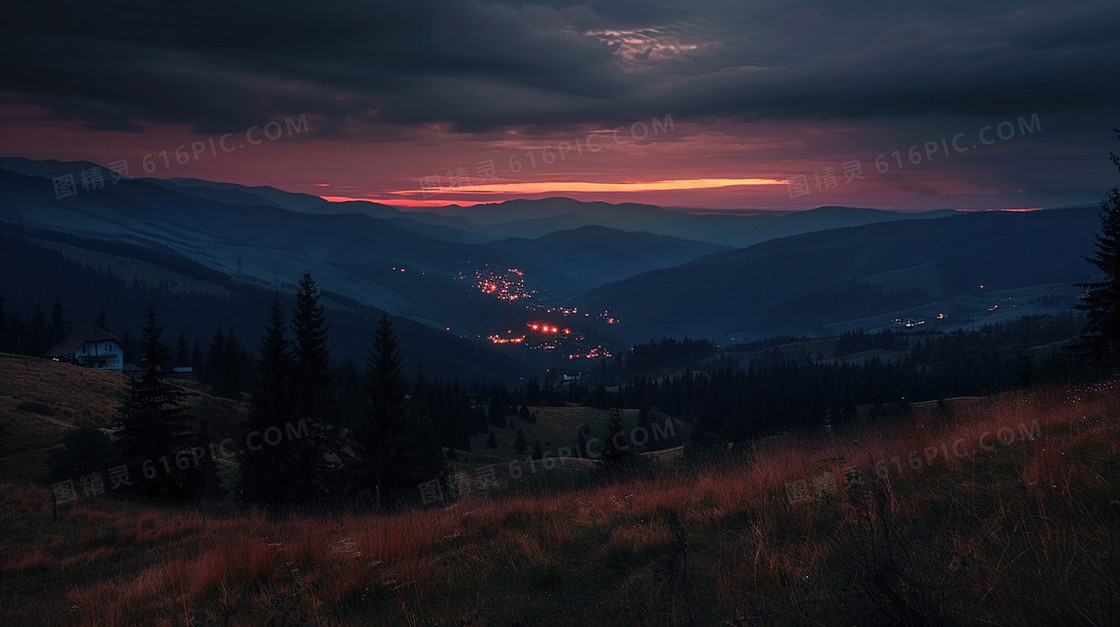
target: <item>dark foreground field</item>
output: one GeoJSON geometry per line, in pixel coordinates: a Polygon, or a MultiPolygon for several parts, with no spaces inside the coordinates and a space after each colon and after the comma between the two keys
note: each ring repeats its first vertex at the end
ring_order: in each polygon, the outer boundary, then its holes
{"type": "Polygon", "coordinates": [[[394,624],[410,625],[647,624],[1116,624],[1120,617],[1120,541],[1120,389],[1103,384],[1089,388],[1042,390],[943,406],[915,407],[910,417],[845,433],[796,435],[759,444],[750,454],[693,466],[664,465],[654,473],[572,489],[467,496],[451,506],[383,516],[350,514],[271,521],[261,514],[162,508],[88,497],[61,505],[53,521],[48,489],[24,484],[0,485],[0,610],[5,624],[157,625],[394,624]]]}

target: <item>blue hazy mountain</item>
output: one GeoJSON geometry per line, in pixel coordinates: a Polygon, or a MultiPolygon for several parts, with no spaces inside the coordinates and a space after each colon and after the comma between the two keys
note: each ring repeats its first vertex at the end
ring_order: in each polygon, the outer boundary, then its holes
{"type": "Polygon", "coordinates": [[[700,214],[640,204],[585,203],[564,197],[412,211],[369,202],[330,203],[318,197],[270,188],[188,179],[120,179],[59,197],[51,179],[94,167],[92,163],[0,159],[0,220],[175,253],[243,283],[276,290],[309,268],[323,287],[344,298],[479,342],[492,332],[523,328],[528,316],[523,300],[515,304],[481,294],[473,281],[476,271],[519,269],[540,304],[577,304],[585,311],[611,310],[622,323],[609,326],[585,319],[577,332],[619,344],[662,337],[752,338],[779,333],[820,333],[887,324],[894,318],[927,318],[942,312],[957,322],[980,311],[995,316],[1028,311],[1039,302],[1060,303],[1071,297],[1072,283],[1090,279],[1090,267],[1082,260],[1099,225],[1093,208],[1025,213],[959,214],[949,211],[914,213],[831,206],[798,213],[700,214]]]}
{"type": "Polygon", "coordinates": [[[594,289],[579,300],[582,305],[597,311],[608,308],[621,321],[618,331],[630,340],[686,336],[741,340],[783,334],[827,334],[847,330],[888,326],[893,319],[934,322],[941,313],[952,324],[977,323],[1036,310],[1050,303],[1059,311],[1068,309],[1080,292],[1073,284],[1094,279],[1093,267],[1084,261],[1100,223],[1094,206],[1047,211],[967,213],[936,219],[896,221],[818,232],[770,241],[743,249],[706,256],[674,268],[652,271],[594,289]]]}

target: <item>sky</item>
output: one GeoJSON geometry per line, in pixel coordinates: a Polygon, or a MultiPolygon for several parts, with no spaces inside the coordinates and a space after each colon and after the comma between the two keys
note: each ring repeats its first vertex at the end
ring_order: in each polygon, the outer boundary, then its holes
{"type": "Polygon", "coordinates": [[[1071,2],[943,1],[936,3],[706,0],[548,1],[423,0],[406,2],[77,2],[50,0],[5,6],[0,38],[0,156],[91,161],[138,176],[187,177],[273,187],[336,199],[366,199],[407,208],[555,196],[711,210],[798,209],[835,205],[898,209],[1024,209],[1098,203],[1118,180],[1107,154],[1120,149],[1120,5],[1116,0],[1071,2]]]}

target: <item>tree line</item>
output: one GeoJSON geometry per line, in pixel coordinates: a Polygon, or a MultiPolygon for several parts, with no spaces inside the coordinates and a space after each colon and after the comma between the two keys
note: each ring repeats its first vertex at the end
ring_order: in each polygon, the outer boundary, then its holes
{"type": "MultiPolygon", "coordinates": [[[[43,312],[39,319],[50,323],[51,304],[60,296],[73,326],[85,326],[102,310],[107,314],[108,330],[116,335],[126,350],[126,360],[133,363],[138,345],[137,329],[144,323],[143,313],[148,302],[154,304],[169,332],[168,338],[177,366],[192,365],[197,373],[204,374],[210,346],[219,327],[226,337],[232,332],[245,351],[251,354],[263,329],[275,290],[280,289],[285,306],[291,307],[297,277],[277,277],[273,286],[232,280],[227,276],[170,252],[130,243],[97,241],[48,230],[21,229],[0,222],[0,293],[9,322],[16,315],[21,323],[21,347],[0,346],[0,351],[40,355],[51,346],[27,346],[28,326],[37,303],[43,312]],[[185,336],[190,363],[180,359],[176,341],[180,332],[185,336]],[[90,254],[79,254],[84,250],[105,252],[90,254]]],[[[396,333],[403,339],[406,359],[412,374],[417,364],[424,363],[433,377],[476,376],[481,380],[512,380],[523,373],[521,363],[495,350],[406,319],[393,318],[396,333]]],[[[329,340],[332,356],[339,361],[351,360],[361,364],[365,358],[365,342],[382,311],[341,294],[327,292],[324,297],[330,302],[332,330],[329,340]]],[[[249,393],[254,385],[248,379],[241,390],[249,393]]],[[[251,366],[241,374],[250,377],[255,369],[251,366]]]]}
{"type": "Polygon", "coordinates": [[[910,403],[967,395],[981,395],[1043,383],[1061,383],[1092,377],[1092,372],[1064,348],[1039,348],[1076,337],[1084,322],[1075,315],[1035,317],[980,328],[918,338],[901,336],[889,331],[875,335],[851,334],[840,339],[840,354],[864,345],[906,350],[905,354],[889,360],[876,355],[857,363],[805,353],[780,353],[777,348],[763,350],[744,367],[728,356],[708,367],[663,377],[640,375],[630,378],[620,389],[628,407],[655,408],[693,424],[693,438],[702,441],[742,441],[775,431],[800,426],[839,423],[862,415],[874,418],[906,412],[910,403]]]}
{"type": "MultiPolygon", "coordinates": [[[[357,390],[350,390],[351,403],[344,404],[327,344],[329,330],[319,289],[309,272],[299,280],[294,307],[287,312],[277,295],[257,348],[250,410],[236,439],[238,475],[234,492],[241,501],[266,504],[302,504],[341,499],[364,499],[383,505],[410,501],[419,483],[439,476],[447,466],[436,432],[422,405],[413,401],[394,327],[386,315],[379,320],[357,390]]],[[[51,462],[56,471],[70,475],[90,467],[118,462],[129,468],[130,485],[118,485],[121,493],[161,499],[190,500],[216,497],[221,491],[215,456],[216,441],[206,423],[190,417],[184,408],[182,390],[168,378],[166,366],[174,358],[154,307],[148,306],[138,342],[138,369],[130,373],[112,438],[92,428],[67,439],[65,448],[51,462]]],[[[229,350],[229,335],[222,342],[214,341],[213,349],[229,350]]]]}

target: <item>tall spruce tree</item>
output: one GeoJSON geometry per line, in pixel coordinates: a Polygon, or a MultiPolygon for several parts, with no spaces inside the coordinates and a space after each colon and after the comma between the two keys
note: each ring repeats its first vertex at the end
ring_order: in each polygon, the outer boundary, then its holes
{"type": "Polygon", "coordinates": [[[23,324],[18,310],[10,316],[8,323],[8,331],[6,340],[7,346],[7,352],[15,354],[24,354],[23,329],[23,324]]]}
{"type": "Polygon", "coordinates": [[[609,411],[608,434],[602,458],[605,466],[608,470],[615,470],[630,462],[636,457],[632,447],[627,442],[625,437],[625,426],[622,402],[618,401],[609,411]]]}
{"type": "Polygon", "coordinates": [[[101,306],[97,315],[93,320],[94,327],[98,327],[107,332],[111,332],[109,328],[108,318],[103,306],[101,306]]]}
{"type": "Polygon", "coordinates": [[[292,313],[291,326],[293,334],[293,350],[296,366],[296,376],[294,381],[299,393],[295,403],[303,416],[326,422],[329,417],[323,414],[330,413],[329,385],[331,381],[330,366],[330,355],[326,345],[329,328],[325,319],[325,306],[320,302],[322,293],[308,270],[299,281],[296,296],[296,304],[292,313]]]}
{"type": "Polygon", "coordinates": [[[403,359],[397,338],[387,315],[383,315],[377,325],[366,369],[367,417],[356,424],[355,437],[359,449],[354,467],[354,480],[357,485],[380,495],[382,502],[405,500],[421,483],[439,477],[445,466],[441,449],[435,439],[430,421],[420,410],[418,405],[407,398],[409,387],[403,372],[403,359]]]}
{"type": "Polygon", "coordinates": [[[65,314],[65,310],[60,299],[56,298],[53,304],[50,320],[50,324],[48,328],[46,342],[47,350],[59,343],[70,333],[72,327],[66,319],[65,314]]]}
{"type": "MultiPolygon", "coordinates": [[[[1099,269],[1104,276],[1100,281],[1080,284],[1087,292],[1083,302],[1076,307],[1087,312],[1087,322],[1080,341],[1073,349],[1103,366],[1120,366],[1120,185],[1111,189],[1101,206],[1101,230],[1095,238],[1093,255],[1086,259],[1099,269]]],[[[1110,160],[1120,171],[1120,156],[1110,152],[1110,160]]],[[[1115,131],[1120,138],[1120,130],[1115,131]]]]}
{"type": "Polygon", "coordinates": [[[190,364],[195,374],[196,380],[200,380],[200,377],[205,367],[205,361],[203,355],[199,338],[196,336],[193,342],[190,359],[190,364]]]}
{"type": "MultiPolygon", "coordinates": [[[[250,383],[255,368],[251,356],[240,343],[232,329],[227,334],[218,328],[208,349],[204,368],[199,380],[209,384],[214,395],[237,400],[250,383]]],[[[185,354],[185,343],[183,347],[185,354]]]]}
{"type": "Polygon", "coordinates": [[[190,365],[190,360],[189,345],[184,333],[181,331],[177,341],[175,353],[175,365],[182,367],[190,365]]]}
{"type": "Polygon", "coordinates": [[[119,410],[119,446],[129,469],[132,485],[129,491],[146,496],[178,500],[193,499],[205,495],[214,484],[213,477],[206,476],[207,468],[195,454],[199,446],[199,436],[182,404],[182,392],[163,377],[163,368],[170,357],[170,350],[161,337],[163,331],[154,308],[149,302],[145,315],[145,325],[141,328],[140,349],[140,370],[129,377],[124,400],[119,410]]]}
{"type": "Polygon", "coordinates": [[[298,458],[293,461],[299,470],[298,485],[293,486],[293,493],[304,498],[317,491],[325,497],[333,488],[334,479],[331,475],[334,464],[331,457],[340,453],[334,426],[336,407],[332,400],[331,384],[330,355],[326,345],[329,327],[325,318],[325,308],[321,302],[321,292],[310,272],[306,271],[298,283],[295,306],[292,312],[290,326],[293,334],[292,349],[294,363],[292,386],[295,396],[293,400],[297,420],[304,420],[309,434],[299,444],[298,458]]]}
{"type": "MultiPolygon", "coordinates": [[[[290,343],[286,336],[287,319],[278,295],[272,305],[267,325],[259,344],[258,381],[253,396],[252,410],[242,426],[243,442],[254,433],[261,434],[271,428],[279,429],[281,433],[300,433],[295,410],[292,383],[295,366],[290,350],[290,343]]],[[[309,485],[296,476],[302,443],[296,438],[283,438],[278,445],[246,448],[240,461],[240,493],[243,500],[274,504],[302,501],[314,497],[314,493],[299,493],[309,485]]]]}
{"type": "Polygon", "coordinates": [[[30,321],[29,334],[29,343],[27,347],[27,354],[39,356],[52,347],[46,345],[48,331],[47,326],[46,317],[41,306],[37,303],[33,310],[33,314],[30,321]]]}

